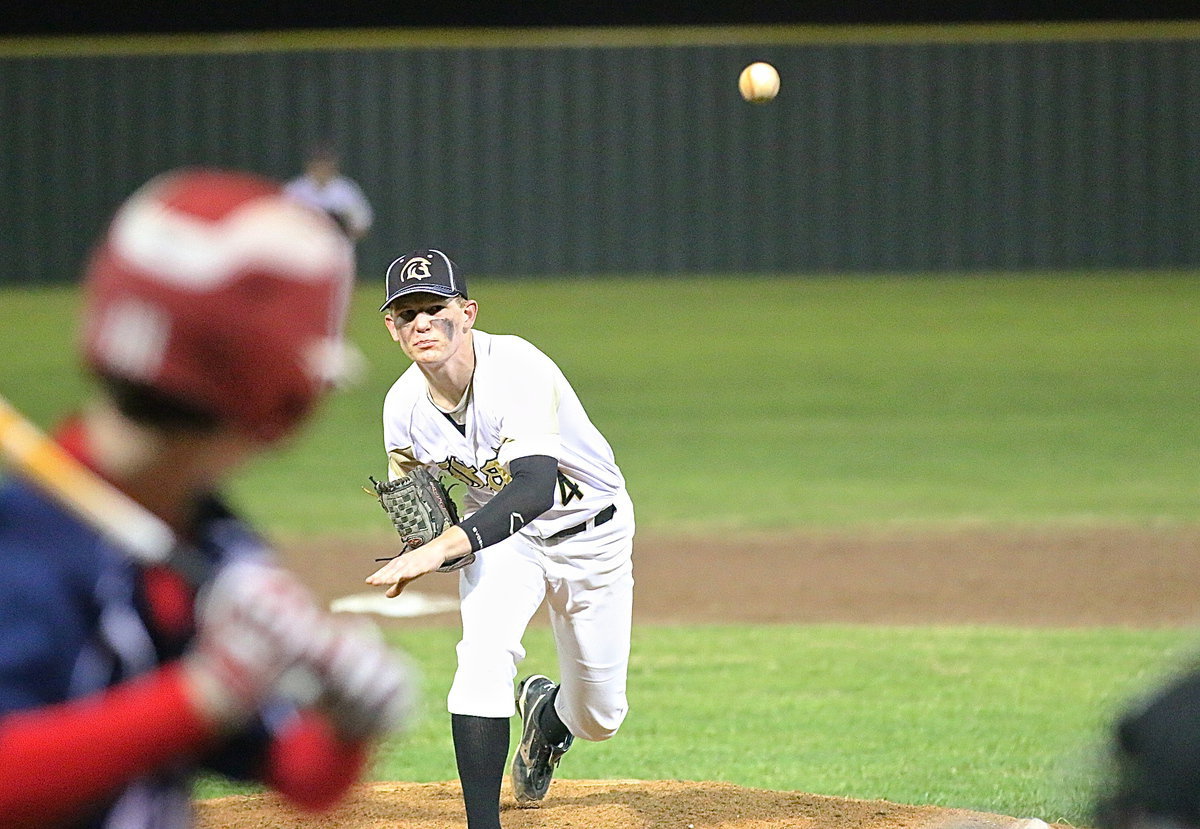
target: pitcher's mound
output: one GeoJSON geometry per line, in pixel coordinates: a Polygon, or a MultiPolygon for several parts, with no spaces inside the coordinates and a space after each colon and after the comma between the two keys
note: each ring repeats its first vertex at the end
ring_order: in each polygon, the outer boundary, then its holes
{"type": "MultiPolygon", "coordinates": [[[[557,780],[544,804],[537,808],[517,808],[506,781],[501,800],[502,818],[506,829],[776,829],[967,829],[1024,829],[1024,821],[987,813],[745,788],[723,783],[667,781],[605,781],[557,780]]],[[[198,825],[202,829],[458,829],[465,826],[458,782],[434,783],[373,783],[357,786],[346,803],[329,815],[303,816],[271,794],[230,796],[197,803],[198,825]]]]}

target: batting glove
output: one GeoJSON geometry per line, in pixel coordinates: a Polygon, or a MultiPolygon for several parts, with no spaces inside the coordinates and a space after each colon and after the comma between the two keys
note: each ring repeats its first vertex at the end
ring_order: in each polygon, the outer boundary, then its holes
{"type": "Polygon", "coordinates": [[[202,711],[219,727],[233,728],[245,722],[270,693],[284,671],[301,659],[311,642],[320,637],[323,622],[320,611],[306,589],[290,574],[276,567],[254,562],[237,562],[223,568],[198,598],[197,638],[182,662],[202,711]]]}
{"type": "Polygon", "coordinates": [[[311,668],[321,683],[323,692],[318,704],[327,711],[341,736],[351,739],[375,739],[406,728],[413,718],[419,691],[418,669],[404,655],[389,648],[376,627],[368,621],[334,617],[326,638],[308,653],[311,668]]]}

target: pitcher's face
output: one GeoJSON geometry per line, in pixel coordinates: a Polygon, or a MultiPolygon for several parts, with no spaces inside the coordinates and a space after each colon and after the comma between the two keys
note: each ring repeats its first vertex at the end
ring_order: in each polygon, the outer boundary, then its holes
{"type": "Polygon", "coordinates": [[[398,298],[385,313],[384,321],[392,337],[412,361],[430,367],[445,363],[455,355],[473,326],[477,311],[476,302],[458,297],[448,298],[426,293],[416,293],[398,298]]]}

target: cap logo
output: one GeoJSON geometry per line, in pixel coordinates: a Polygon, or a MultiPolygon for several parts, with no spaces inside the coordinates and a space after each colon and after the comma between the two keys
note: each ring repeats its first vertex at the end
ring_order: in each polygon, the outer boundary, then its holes
{"type": "Polygon", "coordinates": [[[400,279],[403,282],[411,280],[421,280],[428,279],[432,277],[430,260],[422,257],[413,257],[404,267],[401,272],[400,279]]]}

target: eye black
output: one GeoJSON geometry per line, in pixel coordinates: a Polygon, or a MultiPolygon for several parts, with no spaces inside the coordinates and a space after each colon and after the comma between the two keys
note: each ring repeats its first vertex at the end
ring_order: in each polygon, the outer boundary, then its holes
{"type": "Polygon", "coordinates": [[[405,323],[411,323],[419,313],[425,313],[431,316],[435,316],[447,307],[446,305],[433,305],[420,309],[406,309],[399,312],[398,317],[405,323]]]}

